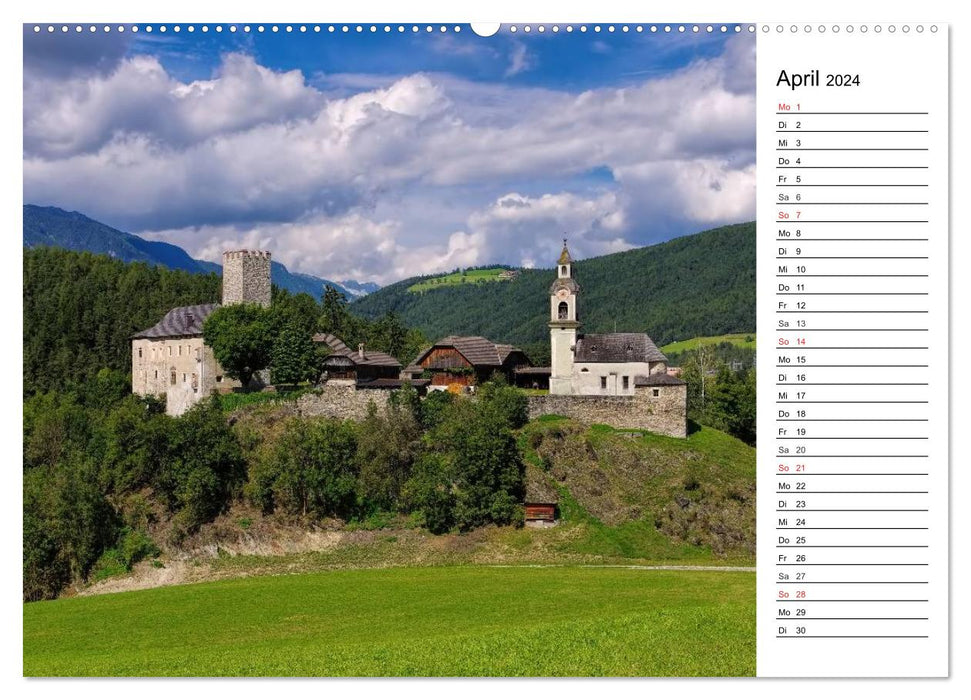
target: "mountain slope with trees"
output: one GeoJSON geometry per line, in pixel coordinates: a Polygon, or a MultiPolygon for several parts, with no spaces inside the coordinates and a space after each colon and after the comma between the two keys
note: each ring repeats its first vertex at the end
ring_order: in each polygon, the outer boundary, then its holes
{"type": "MultiPolygon", "coordinates": [[[[29,204],[23,206],[23,244],[25,248],[49,246],[106,255],[127,262],[142,262],[197,274],[221,273],[221,266],[212,262],[194,259],[180,247],[160,241],[151,241],[132,234],[120,231],[77,212],[70,212],[54,207],[43,207],[29,204]]],[[[346,286],[307,274],[290,272],[283,264],[274,261],[271,265],[271,276],[274,284],[294,294],[305,292],[318,299],[327,285],[333,286],[351,299],[375,290],[377,286],[372,282],[361,283],[351,280],[346,286]]]]}
{"type": "MultiPolygon", "coordinates": [[[[755,331],[755,222],[726,226],[647,247],[580,261],[574,267],[576,278],[581,287],[580,306],[584,332],[648,332],[658,345],[691,337],[755,331]]],[[[527,345],[548,342],[548,287],[554,276],[552,269],[525,269],[513,279],[499,283],[444,286],[421,293],[408,292],[408,288],[426,278],[418,277],[395,283],[352,303],[351,310],[366,317],[376,317],[393,310],[406,325],[419,328],[430,340],[453,334],[483,335],[495,341],[527,345]]]]}

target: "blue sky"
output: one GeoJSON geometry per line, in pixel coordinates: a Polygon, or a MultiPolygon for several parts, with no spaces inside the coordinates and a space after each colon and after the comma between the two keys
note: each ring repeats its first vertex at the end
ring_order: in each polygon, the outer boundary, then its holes
{"type": "Polygon", "coordinates": [[[480,38],[464,25],[461,31],[393,31],[331,32],[210,32],[157,31],[38,33],[24,27],[24,201],[76,210],[125,230],[181,245],[198,257],[217,260],[223,248],[243,245],[267,248],[291,269],[336,279],[374,279],[384,284],[410,275],[486,263],[549,266],[564,234],[580,258],[652,243],[754,216],[754,37],[746,34],[609,31],[510,32],[480,38]]]}

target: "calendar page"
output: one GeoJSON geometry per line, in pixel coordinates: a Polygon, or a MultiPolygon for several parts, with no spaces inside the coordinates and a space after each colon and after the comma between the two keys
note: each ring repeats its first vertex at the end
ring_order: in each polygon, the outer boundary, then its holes
{"type": "Polygon", "coordinates": [[[328,20],[323,7],[277,22],[269,6],[262,15],[164,17],[165,21],[28,17],[17,27],[22,48],[22,269],[22,379],[22,601],[16,614],[25,692],[60,694],[64,677],[563,678],[948,678],[950,671],[949,510],[950,24],[940,21],[636,21],[538,22],[401,21],[328,20]]]}

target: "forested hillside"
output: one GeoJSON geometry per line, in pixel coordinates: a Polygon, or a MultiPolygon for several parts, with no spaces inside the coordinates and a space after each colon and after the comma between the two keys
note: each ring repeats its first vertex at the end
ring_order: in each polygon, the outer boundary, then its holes
{"type": "MultiPolygon", "coordinates": [[[[585,332],[608,332],[613,331],[648,332],[658,345],[686,338],[755,331],[755,223],[751,222],[715,229],[652,246],[580,261],[575,266],[575,276],[581,286],[580,311],[585,332]]],[[[406,325],[418,328],[431,339],[453,334],[483,335],[493,340],[525,345],[548,340],[549,286],[555,273],[550,269],[525,270],[513,280],[494,283],[452,285],[417,293],[407,290],[423,278],[413,278],[393,284],[352,303],[353,312],[372,318],[393,310],[406,325]]]]}
{"type": "Polygon", "coordinates": [[[127,263],[101,255],[43,247],[24,250],[23,314],[24,330],[24,395],[85,381],[103,368],[130,372],[131,334],[157,323],[167,311],[176,306],[216,302],[220,299],[220,278],[214,274],[195,274],[142,263],[127,263]]]}

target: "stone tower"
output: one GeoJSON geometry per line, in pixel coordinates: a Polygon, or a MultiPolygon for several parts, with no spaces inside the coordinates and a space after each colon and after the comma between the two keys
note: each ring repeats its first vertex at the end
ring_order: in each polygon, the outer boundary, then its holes
{"type": "Polygon", "coordinates": [[[223,287],[222,304],[226,306],[238,303],[257,303],[267,307],[271,305],[271,255],[269,251],[236,250],[224,252],[222,277],[223,287]]]}
{"type": "Polygon", "coordinates": [[[557,263],[557,276],[550,288],[550,305],[551,367],[550,394],[573,394],[573,375],[574,353],[579,325],[577,304],[580,288],[572,276],[573,263],[565,238],[563,248],[557,263]]]}

